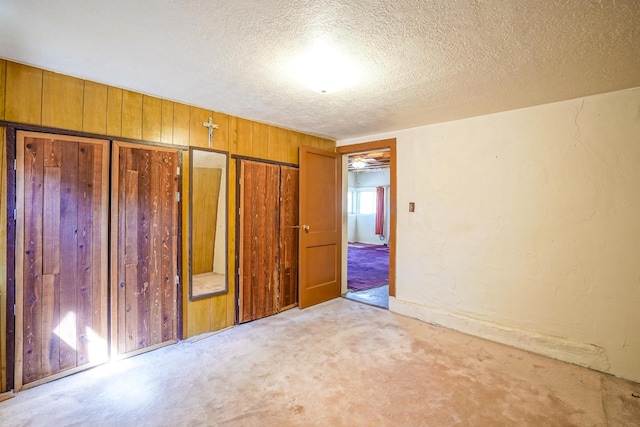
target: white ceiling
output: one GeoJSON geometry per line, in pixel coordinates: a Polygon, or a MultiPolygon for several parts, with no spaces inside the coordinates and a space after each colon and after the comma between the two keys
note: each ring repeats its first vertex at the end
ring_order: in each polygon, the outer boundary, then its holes
{"type": "Polygon", "coordinates": [[[640,86],[640,1],[634,0],[381,0],[289,0],[0,0],[0,57],[91,80],[321,136],[342,139],[524,107],[632,87],[640,86]],[[293,58],[303,54],[320,36],[357,64],[363,79],[353,87],[331,94],[314,93],[289,76],[288,67],[293,58]]]}

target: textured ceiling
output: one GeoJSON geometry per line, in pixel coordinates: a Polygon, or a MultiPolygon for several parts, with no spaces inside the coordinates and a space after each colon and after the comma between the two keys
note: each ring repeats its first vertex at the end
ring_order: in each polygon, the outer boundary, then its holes
{"type": "Polygon", "coordinates": [[[321,136],[340,139],[474,116],[627,88],[640,86],[640,1],[634,0],[506,0],[502,1],[464,0],[355,0],[343,1],[291,0],[0,0],[0,57],[67,74],[321,136]],[[290,76],[288,68],[292,60],[302,54],[320,37],[353,61],[362,73],[358,84],[339,92],[327,94],[312,92],[290,76]]]}

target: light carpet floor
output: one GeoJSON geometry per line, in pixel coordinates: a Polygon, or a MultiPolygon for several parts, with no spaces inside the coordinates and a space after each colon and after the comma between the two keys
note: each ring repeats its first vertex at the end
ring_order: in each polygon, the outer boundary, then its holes
{"type": "Polygon", "coordinates": [[[640,393],[640,384],[624,380],[400,316],[378,308],[340,298],[305,310],[293,309],[272,317],[242,325],[208,337],[201,337],[74,375],[18,393],[14,398],[0,403],[0,425],[5,426],[228,426],[580,426],[640,426],[640,399],[631,396],[640,393]]]}

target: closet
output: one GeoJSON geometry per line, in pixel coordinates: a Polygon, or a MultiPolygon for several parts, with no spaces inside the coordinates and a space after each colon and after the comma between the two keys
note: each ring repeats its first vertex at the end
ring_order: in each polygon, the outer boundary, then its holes
{"type": "Polygon", "coordinates": [[[290,166],[240,159],[239,164],[239,221],[238,252],[239,264],[238,287],[238,319],[240,323],[272,315],[296,305],[298,300],[298,169],[290,166]]]}
{"type": "Polygon", "coordinates": [[[16,137],[16,254],[15,262],[16,308],[15,390],[45,382],[105,362],[111,357],[130,354],[177,341],[177,301],[178,175],[178,151],[140,145],[111,142],[107,140],[18,131],[16,137]],[[111,204],[111,232],[109,236],[109,208],[111,204]],[[111,272],[108,262],[111,248],[111,272]],[[107,326],[111,319],[111,335],[107,326]]]}

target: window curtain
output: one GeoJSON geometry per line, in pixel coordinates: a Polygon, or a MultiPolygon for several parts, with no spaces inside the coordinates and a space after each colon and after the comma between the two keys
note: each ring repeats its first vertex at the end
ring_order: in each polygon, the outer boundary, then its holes
{"type": "Polygon", "coordinates": [[[375,230],[375,234],[378,235],[384,236],[384,205],[385,207],[384,198],[384,187],[377,187],[376,192],[376,213],[375,230]]]}

